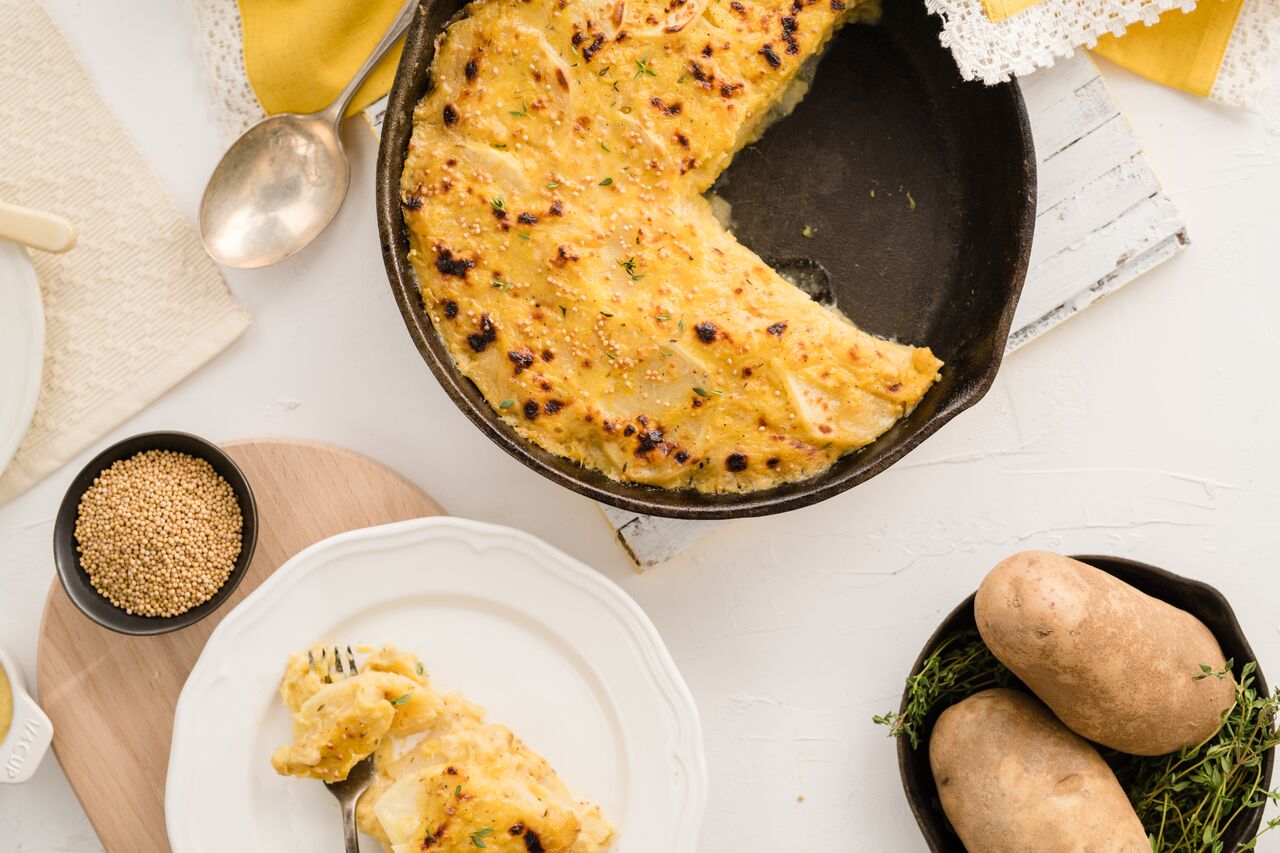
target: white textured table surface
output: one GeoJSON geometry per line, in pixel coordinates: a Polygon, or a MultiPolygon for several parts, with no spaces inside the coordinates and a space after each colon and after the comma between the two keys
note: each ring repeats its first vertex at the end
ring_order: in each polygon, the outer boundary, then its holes
{"type": "MultiPolygon", "coordinates": [[[[986,568],[1011,551],[1029,547],[1128,555],[1208,580],[1227,593],[1273,681],[1280,677],[1280,618],[1275,607],[1280,534],[1280,456],[1274,437],[1280,410],[1269,354],[1279,344],[1280,276],[1275,259],[1280,216],[1280,126],[1160,89],[1109,66],[1104,71],[1195,238],[1189,250],[1010,358],[989,396],[889,472],[845,495],[794,514],[729,525],[655,571],[636,575],[593,504],[541,480],[477,433],[439,390],[406,335],[382,273],[372,203],[373,146],[354,131],[353,194],[334,227],[304,256],[269,271],[227,274],[256,324],[231,350],[109,438],[152,428],[182,428],[218,439],[280,433],[342,444],[389,463],[431,491],[452,513],[519,526],[596,566],[633,594],[661,630],[701,706],[713,788],[701,848],[708,853],[810,850],[923,851],[898,783],[892,744],[869,718],[895,705],[905,671],[938,618],[974,587],[986,568]]],[[[185,4],[164,0],[47,0],[55,16],[184,211],[194,217],[204,179],[220,153],[185,4]]],[[[49,547],[52,514],[73,470],[68,468],[0,511],[0,640],[32,673],[39,613],[52,575],[49,547]]],[[[53,760],[25,786],[0,787],[0,851],[86,851],[100,849],[53,760]]],[[[1261,849],[1280,850],[1280,838],[1270,838],[1261,849]]]]}

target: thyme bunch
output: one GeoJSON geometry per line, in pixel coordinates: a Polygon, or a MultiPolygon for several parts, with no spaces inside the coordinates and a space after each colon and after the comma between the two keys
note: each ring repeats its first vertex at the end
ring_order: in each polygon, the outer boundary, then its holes
{"type": "MultiPolygon", "coordinates": [[[[1276,724],[1280,713],[1280,689],[1274,695],[1260,694],[1256,686],[1256,666],[1252,661],[1241,668],[1234,705],[1223,715],[1223,726],[1205,742],[1168,755],[1151,757],[1135,756],[1108,750],[1102,750],[1147,832],[1154,853],[1227,853],[1224,836],[1234,821],[1248,811],[1272,802],[1280,804],[1280,790],[1267,790],[1263,773],[1266,752],[1280,745],[1276,724]]],[[[914,750],[919,748],[925,722],[948,707],[982,690],[1018,683],[1006,667],[995,658],[975,630],[969,629],[949,634],[925,662],[919,674],[907,678],[908,700],[904,711],[873,717],[875,723],[890,726],[890,736],[909,738],[914,750]]],[[[1279,816],[1268,821],[1254,838],[1241,845],[1238,850],[1254,850],[1261,835],[1280,826],[1279,816]]],[[[1206,670],[1196,678],[1228,678],[1230,663],[1221,671],[1206,670]]]]}
{"type": "Polygon", "coordinates": [[[934,712],[939,712],[973,694],[993,687],[1007,687],[1013,680],[1012,673],[994,657],[975,629],[954,632],[944,638],[917,674],[907,678],[908,701],[904,711],[872,717],[875,723],[890,726],[890,736],[910,738],[913,749],[919,748],[921,733],[927,718],[934,712]]]}

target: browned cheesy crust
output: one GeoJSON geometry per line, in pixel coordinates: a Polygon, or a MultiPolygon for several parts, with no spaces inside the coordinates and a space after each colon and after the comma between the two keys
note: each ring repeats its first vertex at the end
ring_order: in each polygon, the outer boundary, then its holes
{"type": "Polygon", "coordinates": [[[844,454],[871,443],[922,399],[942,364],[929,350],[878,339],[861,331],[784,280],[719,224],[703,194],[742,146],[756,137],[808,58],[815,57],[840,24],[864,12],[836,0],[476,0],[444,33],[433,66],[433,88],[418,106],[402,181],[402,201],[424,305],[462,372],[475,382],[495,411],[527,439],[618,480],[712,492],[750,491],[817,475],[844,454]]]}

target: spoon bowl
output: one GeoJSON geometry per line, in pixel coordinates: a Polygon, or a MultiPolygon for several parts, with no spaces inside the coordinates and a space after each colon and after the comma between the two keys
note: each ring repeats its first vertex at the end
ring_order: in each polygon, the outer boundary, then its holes
{"type": "Polygon", "coordinates": [[[328,226],[343,203],[350,183],[350,166],[340,138],[340,124],[354,95],[384,55],[393,47],[406,30],[421,0],[407,0],[391,25],[347,86],[327,108],[315,114],[282,113],[265,119],[244,133],[224,155],[207,184],[200,208],[200,235],[206,250],[214,260],[231,267],[256,268],[278,263],[306,246],[328,226]]]}
{"type": "Polygon", "coordinates": [[[249,130],[227,151],[208,182],[200,208],[200,234],[206,250],[216,261],[232,267],[255,268],[277,263],[307,245],[327,227],[343,203],[350,183],[349,163],[335,125],[324,115],[281,114],[264,120],[249,130]]]}

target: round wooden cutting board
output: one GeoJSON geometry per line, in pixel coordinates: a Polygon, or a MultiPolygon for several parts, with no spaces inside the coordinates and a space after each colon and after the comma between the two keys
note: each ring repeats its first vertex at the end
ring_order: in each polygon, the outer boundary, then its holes
{"type": "Polygon", "coordinates": [[[435,501],[395,472],[367,458],[338,448],[296,441],[271,439],[237,442],[224,445],[251,483],[260,513],[256,551],[246,576],[226,606],[187,629],[153,637],[129,637],[101,628],[79,612],[55,579],[47,601],[38,645],[38,684],[41,705],[53,721],[55,754],[106,849],[112,853],[151,853],[169,850],[164,817],[164,791],[175,706],[184,682],[214,628],[228,612],[293,554],[322,539],[352,529],[445,513],[435,501]]]}

